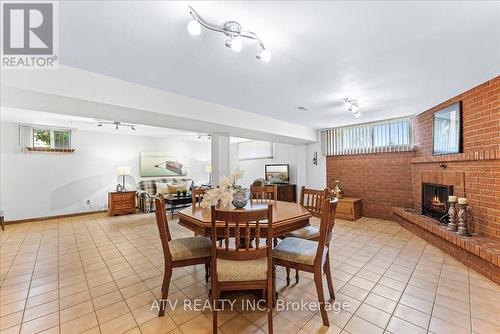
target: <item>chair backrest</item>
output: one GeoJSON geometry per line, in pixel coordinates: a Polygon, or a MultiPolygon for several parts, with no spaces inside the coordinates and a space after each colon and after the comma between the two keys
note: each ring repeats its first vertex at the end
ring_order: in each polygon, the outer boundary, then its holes
{"type": "MultiPolygon", "coordinates": [[[[272,248],[273,240],[272,217],[272,205],[268,205],[268,207],[263,209],[249,210],[221,209],[211,208],[211,219],[212,223],[211,228],[212,240],[222,240],[221,246],[218,242],[212,242],[212,259],[220,258],[221,259],[238,261],[251,260],[267,257],[272,262],[272,248]],[[262,242],[265,237],[266,243],[262,242]],[[234,244],[231,242],[234,237],[234,244]]],[[[212,261],[213,273],[216,273],[216,261],[212,261]]]]}
{"type": "Polygon", "coordinates": [[[193,188],[192,191],[192,202],[193,206],[200,205],[202,200],[203,200],[203,196],[205,193],[207,189],[203,188],[193,188]]]}
{"type": "MultiPolygon", "coordinates": [[[[315,265],[321,265],[323,252],[326,246],[328,248],[332,237],[333,227],[330,231],[330,228],[331,200],[329,198],[325,198],[322,203],[322,207],[321,212],[322,210],[320,225],[320,235],[319,237],[317,251],[315,259],[315,265]]],[[[337,202],[333,202],[332,206],[333,204],[336,208],[337,202]]]]}
{"type": "Polygon", "coordinates": [[[330,212],[328,226],[328,234],[329,238],[327,241],[328,244],[331,240],[331,238],[333,230],[335,224],[336,210],[338,203],[338,198],[330,198],[330,212]]]}
{"type": "Polygon", "coordinates": [[[321,190],[309,189],[302,185],[301,189],[300,200],[300,204],[308,210],[314,217],[321,218],[322,216],[322,208],[324,199],[328,197],[328,189],[321,190]]]}
{"type": "Polygon", "coordinates": [[[249,197],[253,200],[262,201],[268,201],[272,200],[276,201],[277,199],[277,185],[273,185],[257,186],[251,185],[250,188],[251,196],[249,197]]]}
{"type": "Polygon", "coordinates": [[[168,243],[171,239],[171,235],[169,230],[166,211],[165,208],[165,202],[163,196],[159,196],[155,198],[155,204],[156,208],[155,212],[157,224],[162,245],[165,261],[172,261],[172,258],[168,243]]]}
{"type": "Polygon", "coordinates": [[[257,178],[259,179],[254,180],[252,184],[254,186],[265,186],[265,181],[266,183],[265,179],[261,178],[257,178]]]}

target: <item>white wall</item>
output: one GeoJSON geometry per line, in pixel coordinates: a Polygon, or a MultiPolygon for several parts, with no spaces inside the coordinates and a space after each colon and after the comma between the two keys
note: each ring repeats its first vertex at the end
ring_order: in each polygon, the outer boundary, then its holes
{"type": "Polygon", "coordinates": [[[164,152],[183,161],[187,168],[188,178],[194,179],[196,183],[206,183],[208,178],[204,167],[210,163],[210,144],[173,138],[157,138],[129,135],[120,135],[90,131],[75,130],[72,139],[76,151],[71,154],[37,153],[21,153],[18,144],[18,125],[13,123],[1,123],[0,188],[0,207],[4,210],[6,220],[12,220],[89,211],[86,200],[90,200],[95,210],[107,207],[107,191],[113,189],[117,183],[116,166],[131,166],[131,175],[126,184],[132,184],[141,179],[139,175],[139,155],[141,151],[164,152]]]}
{"type": "Polygon", "coordinates": [[[319,189],[323,189],[327,186],[326,181],[326,159],[321,152],[321,147],[320,142],[316,143],[305,145],[305,151],[306,159],[305,163],[306,169],[306,181],[305,185],[309,188],[319,189]],[[318,164],[314,165],[312,162],[314,152],[317,152],[318,164]]]}
{"type": "Polygon", "coordinates": [[[296,184],[299,191],[301,185],[305,184],[305,177],[306,177],[304,161],[305,161],[305,145],[296,145],[276,143],[274,145],[274,159],[255,159],[238,161],[238,143],[231,143],[230,147],[231,149],[231,162],[230,166],[232,171],[238,168],[245,171],[243,179],[240,182],[241,185],[247,187],[256,179],[265,177],[265,164],[271,164],[282,163],[289,164],[290,174],[290,182],[296,184]]]}

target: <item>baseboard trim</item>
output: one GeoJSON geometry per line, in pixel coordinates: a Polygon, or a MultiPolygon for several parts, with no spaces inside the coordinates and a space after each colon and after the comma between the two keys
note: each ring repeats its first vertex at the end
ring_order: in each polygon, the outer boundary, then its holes
{"type": "Polygon", "coordinates": [[[58,215],[30,218],[27,219],[13,220],[3,222],[7,225],[8,224],[16,224],[20,223],[33,222],[44,221],[54,219],[65,218],[81,216],[89,215],[99,213],[103,213],[108,211],[106,210],[99,210],[95,211],[90,211],[74,213],[58,215]]]}

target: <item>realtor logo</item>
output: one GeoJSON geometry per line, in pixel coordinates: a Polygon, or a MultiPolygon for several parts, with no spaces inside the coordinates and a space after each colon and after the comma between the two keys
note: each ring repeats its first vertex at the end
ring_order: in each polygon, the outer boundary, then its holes
{"type": "Polygon", "coordinates": [[[51,2],[24,3],[24,2],[10,2],[6,3],[2,3],[2,26],[3,30],[2,39],[2,61],[1,63],[3,68],[54,68],[55,62],[57,58],[55,54],[57,44],[55,39],[57,30],[55,10],[56,4],[51,2]]]}

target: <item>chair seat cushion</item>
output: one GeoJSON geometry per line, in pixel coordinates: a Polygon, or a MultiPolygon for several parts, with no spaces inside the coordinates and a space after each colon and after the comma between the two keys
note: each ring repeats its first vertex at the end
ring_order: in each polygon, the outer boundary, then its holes
{"type": "Polygon", "coordinates": [[[242,281],[263,280],[267,280],[267,257],[262,257],[264,258],[254,260],[242,261],[236,261],[220,259],[217,259],[217,267],[218,281],[226,282],[233,281],[242,281]]]}
{"type": "Polygon", "coordinates": [[[198,237],[191,237],[181,238],[169,241],[169,245],[170,251],[172,255],[172,260],[176,261],[196,258],[207,257],[211,256],[211,243],[210,239],[203,237],[196,236],[198,237]]]}
{"type": "MultiPolygon", "coordinates": [[[[278,244],[273,250],[273,258],[309,265],[313,265],[316,255],[318,243],[319,242],[308,240],[293,237],[289,237],[278,243],[278,244]]],[[[323,251],[322,264],[325,261],[328,250],[326,247],[323,251]]]]}
{"type": "Polygon", "coordinates": [[[307,227],[294,231],[288,233],[283,236],[288,237],[292,237],[309,240],[319,238],[320,232],[316,227],[311,226],[307,226],[307,227]]]}

